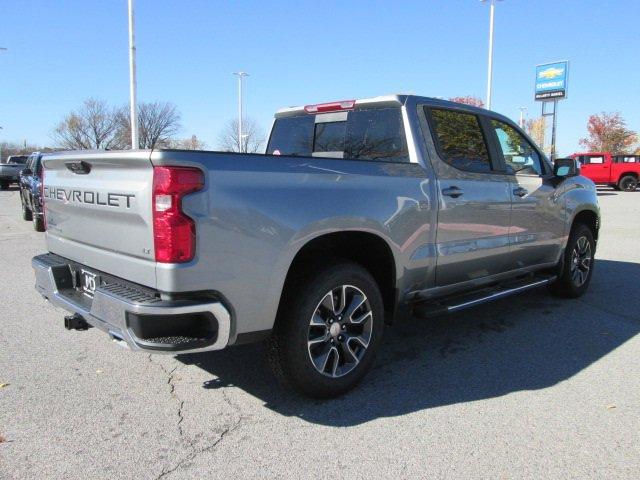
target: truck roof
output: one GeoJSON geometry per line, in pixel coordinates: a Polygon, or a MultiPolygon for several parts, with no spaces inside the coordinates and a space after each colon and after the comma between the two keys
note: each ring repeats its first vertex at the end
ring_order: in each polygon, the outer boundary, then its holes
{"type": "Polygon", "coordinates": [[[391,94],[374,97],[351,100],[334,101],[332,102],[308,105],[304,105],[285,107],[278,110],[275,115],[275,118],[279,118],[299,115],[306,112],[309,107],[312,107],[343,103],[354,102],[353,108],[381,108],[406,105],[409,102],[425,104],[436,106],[461,108],[478,113],[482,112],[487,113],[486,109],[433,97],[428,97],[409,94],[391,94]]]}

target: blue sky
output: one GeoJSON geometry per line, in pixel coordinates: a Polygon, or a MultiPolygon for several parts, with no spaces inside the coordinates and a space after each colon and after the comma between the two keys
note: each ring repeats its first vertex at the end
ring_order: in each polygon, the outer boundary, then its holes
{"type": "MultiPolygon", "coordinates": [[[[237,114],[236,79],[230,73],[241,69],[251,73],[245,84],[245,114],[254,118],[267,131],[274,111],[279,107],[400,92],[407,92],[430,96],[485,95],[489,8],[476,0],[324,1],[300,0],[294,1],[220,0],[201,1],[137,0],[138,94],[141,101],[172,101],[182,113],[182,136],[198,135],[212,148],[223,125],[237,114]]],[[[493,109],[517,120],[520,105],[528,108],[528,116],[539,116],[540,104],[532,101],[535,64],[562,59],[570,59],[569,98],[559,104],[558,144],[561,155],[576,150],[578,139],[585,134],[588,114],[604,111],[620,111],[632,129],[640,131],[640,3],[636,0],[504,0],[496,6],[493,109]]],[[[2,0],[0,4],[0,45],[9,49],[0,58],[0,140],[53,144],[49,133],[61,118],[88,97],[97,97],[118,105],[128,102],[127,0],[60,0],[56,1],[2,0]]]]}

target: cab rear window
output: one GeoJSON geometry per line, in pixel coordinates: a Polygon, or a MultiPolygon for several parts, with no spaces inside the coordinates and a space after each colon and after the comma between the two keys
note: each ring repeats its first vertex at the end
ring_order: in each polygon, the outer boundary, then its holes
{"type": "Polygon", "coordinates": [[[325,121],[331,117],[323,117],[323,114],[281,118],[276,120],[267,149],[267,154],[302,156],[317,156],[325,158],[340,158],[358,160],[401,162],[408,162],[409,158],[400,108],[387,108],[383,109],[368,109],[345,112],[346,116],[335,121],[325,121]]]}

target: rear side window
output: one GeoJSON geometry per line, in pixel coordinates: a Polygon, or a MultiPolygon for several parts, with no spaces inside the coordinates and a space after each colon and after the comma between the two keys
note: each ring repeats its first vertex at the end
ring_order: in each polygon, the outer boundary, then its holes
{"type": "Polygon", "coordinates": [[[379,160],[399,162],[409,162],[409,158],[401,112],[399,108],[359,110],[350,113],[347,121],[347,130],[345,150],[345,158],[368,160],[379,160]]]}
{"type": "Polygon", "coordinates": [[[640,156],[636,155],[622,155],[618,156],[614,156],[614,162],[617,163],[640,163],[640,156]]]}
{"type": "Polygon", "coordinates": [[[454,110],[433,108],[427,110],[430,112],[433,126],[433,136],[441,157],[446,163],[458,169],[471,172],[482,173],[490,172],[492,168],[487,146],[479,119],[476,115],[454,110]]]}
{"type": "Polygon", "coordinates": [[[340,158],[356,160],[403,162],[409,162],[409,158],[401,112],[399,108],[348,111],[345,119],[337,121],[323,121],[328,117],[309,115],[277,119],[274,125],[273,131],[267,150],[269,154],[320,156],[327,158],[340,158]]]}

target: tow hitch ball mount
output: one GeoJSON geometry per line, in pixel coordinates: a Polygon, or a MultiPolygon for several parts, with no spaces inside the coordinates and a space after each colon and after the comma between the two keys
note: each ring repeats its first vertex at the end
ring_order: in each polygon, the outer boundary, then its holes
{"type": "Polygon", "coordinates": [[[64,316],[64,323],[65,329],[70,330],[79,330],[81,331],[88,330],[90,327],[89,323],[79,314],[73,314],[75,315],[64,316]]]}

